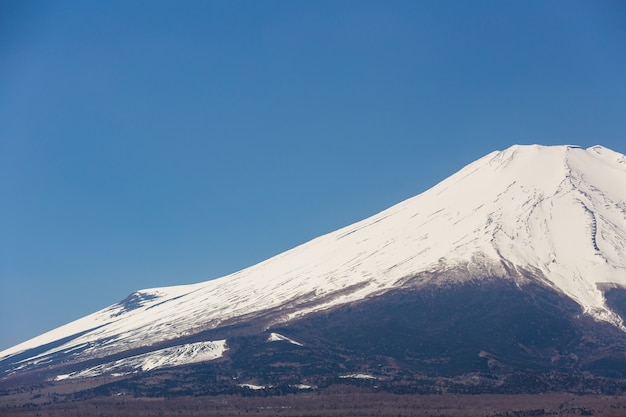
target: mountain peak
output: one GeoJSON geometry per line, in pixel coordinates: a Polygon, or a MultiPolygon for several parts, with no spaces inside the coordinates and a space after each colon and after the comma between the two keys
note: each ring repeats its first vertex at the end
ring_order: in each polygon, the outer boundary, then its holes
{"type": "Polygon", "coordinates": [[[603,282],[626,284],[626,261],[623,256],[626,251],[626,166],[624,156],[598,145],[587,149],[574,146],[515,145],[503,151],[494,152],[478,160],[419,197],[426,199],[433,190],[438,197],[435,201],[448,218],[444,225],[454,243],[451,253],[464,253],[466,259],[469,252],[476,251],[486,254],[493,259],[500,259],[519,268],[533,267],[545,281],[574,299],[590,314],[599,319],[621,326],[621,320],[606,308],[602,293],[596,286],[603,282]]]}

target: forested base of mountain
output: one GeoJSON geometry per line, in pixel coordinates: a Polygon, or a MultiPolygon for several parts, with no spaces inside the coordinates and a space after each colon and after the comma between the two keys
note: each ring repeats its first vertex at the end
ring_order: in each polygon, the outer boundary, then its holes
{"type": "Polygon", "coordinates": [[[571,416],[623,417],[626,413],[626,397],[591,395],[581,396],[564,393],[555,393],[535,395],[500,395],[496,394],[468,395],[445,394],[441,395],[401,395],[348,386],[333,386],[323,390],[278,396],[259,396],[225,395],[193,397],[152,398],[124,396],[101,397],[82,401],[32,403],[0,403],[0,414],[4,417],[44,416],[51,417],[71,417],[182,416],[211,416],[222,417],[251,415],[262,416],[305,417],[321,416],[344,417],[359,416],[428,417],[432,416],[479,417],[571,416]]]}

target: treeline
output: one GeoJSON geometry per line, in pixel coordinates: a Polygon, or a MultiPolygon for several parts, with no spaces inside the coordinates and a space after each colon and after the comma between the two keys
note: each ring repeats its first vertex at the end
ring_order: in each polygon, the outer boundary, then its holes
{"type": "Polygon", "coordinates": [[[333,386],[323,392],[312,392],[276,397],[246,397],[235,395],[224,395],[204,397],[150,398],[135,398],[122,395],[74,402],[50,404],[42,406],[3,407],[0,403],[0,414],[4,417],[44,416],[49,417],[125,417],[131,415],[136,417],[159,416],[208,416],[221,417],[242,416],[313,417],[318,416],[333,417],[506,417],[555,416],[581,416],[590,415],[610,417],[623,417],[626,410],[626,398],[601,396],[575,396],[567,394],[517,395],[397,395],[343,386],[333,386]]]}

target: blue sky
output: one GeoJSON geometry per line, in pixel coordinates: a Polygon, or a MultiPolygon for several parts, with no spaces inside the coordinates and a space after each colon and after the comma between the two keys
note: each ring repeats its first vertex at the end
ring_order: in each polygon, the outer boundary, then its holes
{"type": "Polygon", "coordinates": [[[315,237],[366,217],[421,192],[486,153],[520,143],[596,145],[626,154],[626,3],[619,1],[213,1],[3,1],[0,5],[0,350],[112,304],[136,289],[200,282],[237,271],[315,237]]]}

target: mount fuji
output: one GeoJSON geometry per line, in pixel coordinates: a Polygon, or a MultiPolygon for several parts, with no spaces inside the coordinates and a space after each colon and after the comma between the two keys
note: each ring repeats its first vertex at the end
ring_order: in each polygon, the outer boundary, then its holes
{"type": "Polygon", "coordinates": [[[430,189],[369,218],[320,237],[236,273],[202,283],[136,291],[121,302],[0,352],[0,391],[36,383],[60,385],[84,381],[84,396],[125,391],[149,395],[200,394],[260,389],[280,392],[307,389],[338,383],[368,384],[398,392],[542,392],[548,390],[622,393],[626,385],[626,156],[603,147],[517,145],[482,157],[430,189]]]}

